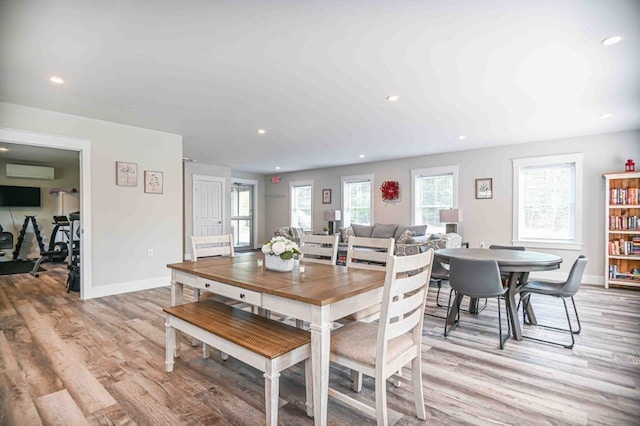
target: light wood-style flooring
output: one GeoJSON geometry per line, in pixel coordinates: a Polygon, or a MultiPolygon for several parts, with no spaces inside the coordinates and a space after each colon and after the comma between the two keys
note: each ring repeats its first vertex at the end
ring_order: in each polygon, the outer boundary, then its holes
{"type": "MultiPolygon", "coordinates": [[[[170,304],[169,287],[80,302],[77,293],[65,293],[66,268],[53,268],[36,278],[26,274],[0,277],[0,425],[253,425],[264,423],[263,374],[233,359],[222,361],[215,352],[211,359],[202,359],[200,349],[185,344],[172,374],[164,371],[164,320],[161,308],[170,304]]],[[[426,314],[422,358],[428,425],[558,425],[640,425],[640,291],[583,286],[576,298],[583,328],[572,350],[531,341],[508,341],[503,351],[498,346],[496,300],[490,300],[488,308],[475,317],[463,312],[460,326],[445,340],[442,335],[443,320],[426,314]]],[[[284,425],[312,425],[304,410],[304,375],[299,365],[282,373],[280,423],[284,425]]],[[[415,418],[410,387],[397,388],[387,385],[391,424],[404,425],[426,424],[415,418]]],[[[359,425],[376,423],[330,399],[328,418],[331,425],[359,425]]],[[[561,325],[564,313],[560,300],[535,298],[533,302],[539,321],[561,325]]],[[[348,372],[332,367],[330,385],[346,391],[350,385],[348,372]]],[[[426,312],[444,316],[445,308],[435,308],[436,287],[431,288],[426,312]]],[[[373,399],[373,380],[365,379],[362,399],[373,399]]],[[[527,325],[524,334],[539,333],[527,325]]],[[[449,291],[444,291],[440,300],[446,303],[449,291]]],[[[555,333],[544,336],[568,339],[555,333]]]]}

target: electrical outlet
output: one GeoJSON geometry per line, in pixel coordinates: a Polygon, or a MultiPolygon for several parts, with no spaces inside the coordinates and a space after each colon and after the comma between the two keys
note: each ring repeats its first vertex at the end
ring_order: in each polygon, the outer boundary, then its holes
{"type": "Polygon", "coordinates": [[[485,243],[484,241],[480,241],[479,246],[480,244],[480,248],[485,248],[485,243]]]}
{"type": "Polygon", "coordinates": [[[147,253],[148,257],[153,257],[154,255],[154,253],[153,248],[152,250],[151,248],[147,250],[147,253]]]}

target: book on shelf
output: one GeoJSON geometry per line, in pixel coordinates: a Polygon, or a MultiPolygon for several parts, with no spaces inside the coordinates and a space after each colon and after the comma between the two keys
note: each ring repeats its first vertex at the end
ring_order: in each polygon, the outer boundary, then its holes
{"type": "Polygon", "coordinates": [[[625,231],[631,231],[640,230],[640,217],[636,216],[609,216],[609,230],[614,231],[618,230],[625,231]]]}
{"type": "Polygon", "coordinates": [[[621,189],[611,188],[610,191],[610,204],[616,205],[620,204],[633,205],[639,204],[639,188],[619,188],[621,189]]]}

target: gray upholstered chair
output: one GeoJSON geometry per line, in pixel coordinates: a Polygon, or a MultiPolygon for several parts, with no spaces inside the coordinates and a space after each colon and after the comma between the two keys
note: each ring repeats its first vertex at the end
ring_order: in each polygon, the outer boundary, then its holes
{"type": "MultiPolygon", "coordinates": [[[[583,254],[576,259],[573,265],[566,281],[562,282],[556,282],[537,280],[529,281],[519,289],[520,297],[520,302],[529,303],[531,294],[538,294],[556,297],[561,299],[563,303],[568,324],[568,330],[563,328],[547,326],[538,324],[537,326],[556,330],[569,332],[572,342],[568,344],[526,336],[522,336],[525,338],[563,346],[570,349],[574,346],[575,341],[574,334],[579,334],[581,330],[581,325],[575,303],[574,296],[579,290],[588,259],[583,254]],[[578,327],[575,331],[572,326],[570,317],[565,298],[570,298],[572,302],[578,327]]],[[[527,325],[526,316],[526,310],[523,304],[523,321],[527,325]]]]}
{"type": "MultiPolygon", "coordinates": [[[[452,304],[452,296],[454,292],[458,295],[466,296],[477,299],[484,298],[497,298],[498,302],[498,316],[500,343],[500,348],[503,349],[505,341],[510,337],[510,326],[508,326],[508,331],[504,339],[502,335],[501,305],[500,300],[509,289],[503,286],[497,262],[494,260],[470,260],[451,258],[450,263],[450,274],[449,283],[451,287],[447,312],[448,319],[452,304]]],[[[458,306],[457,315],[455,322],[449,330],[445,319],[444,336],[447,337],[451,330],[459,325],[460,317],[460,306],[458,306]]],[[[509,323],[508,311],[505,305],[505,310],[507,313],[507,323],[509,323]]],[[[459,303],[458,298],[453,303],[459,303]]]]}
{"type": "Polygon", "coordinates": [[[421,358],[422,327],[429,280],[433,258],[433,250],[409,256],[392,256],[387,264],[380,319],[378,325],[357,321],[331,332],[330,361],[375,378],[375,409],[345,394],[329,387],[329,395],[376,418],[378,425],[388,425],[387,412],[386,383],[388,378],[393,376],[394,380],[411,383],[413,388],[417,417],[422,420],[426,419],[422,385],[421,358]],[[411,362],[411,380],[394,374],[411,362]]]}

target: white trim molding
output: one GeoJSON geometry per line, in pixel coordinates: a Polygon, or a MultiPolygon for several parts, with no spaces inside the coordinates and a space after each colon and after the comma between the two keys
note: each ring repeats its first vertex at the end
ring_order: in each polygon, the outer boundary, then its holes
{"type": "Polygon", "coordinates": [[[411,169],[411,224],[416,226],[417,217],[419,216],[418,209],[416,182],[416,177],[423,177],[442,176],[451,174],[453,177],[453,203],[452,208],[457,209],[458,207],[458,185],[459,165],[448,165],[446,166],[440,166],[430,167],[411,169]]]}
{"type": "Polygon", "coordinates": [[[292,213],[294,200],[293,193],[293,188],[297,187],[310,186],[311,188],[311,203],[310,224],[310,228],[304,231],[313,231],[314,227],[314,200],[315,196],[314,189],[314,180],[301,180],[299,181],[290,181],[289,186],[289,220],[288,222],[290,226],[293,226],[292,221],[292,213]]]}
{"type": "Polygon", "coordinates": [[[345,183],[364,182],[369,181],[371,186],[370,203],[370,221],[369,225],[373,225],[375,223],[374,208],[375,174],[364,174],[360,175],[342,176],[341,179],[341,197],[342,223],[345,227],[351,225],[346,220],[347,216],[345,207],[346,203],[345,196],[346,198],[346,192],[344,188],[345,183]]]}

